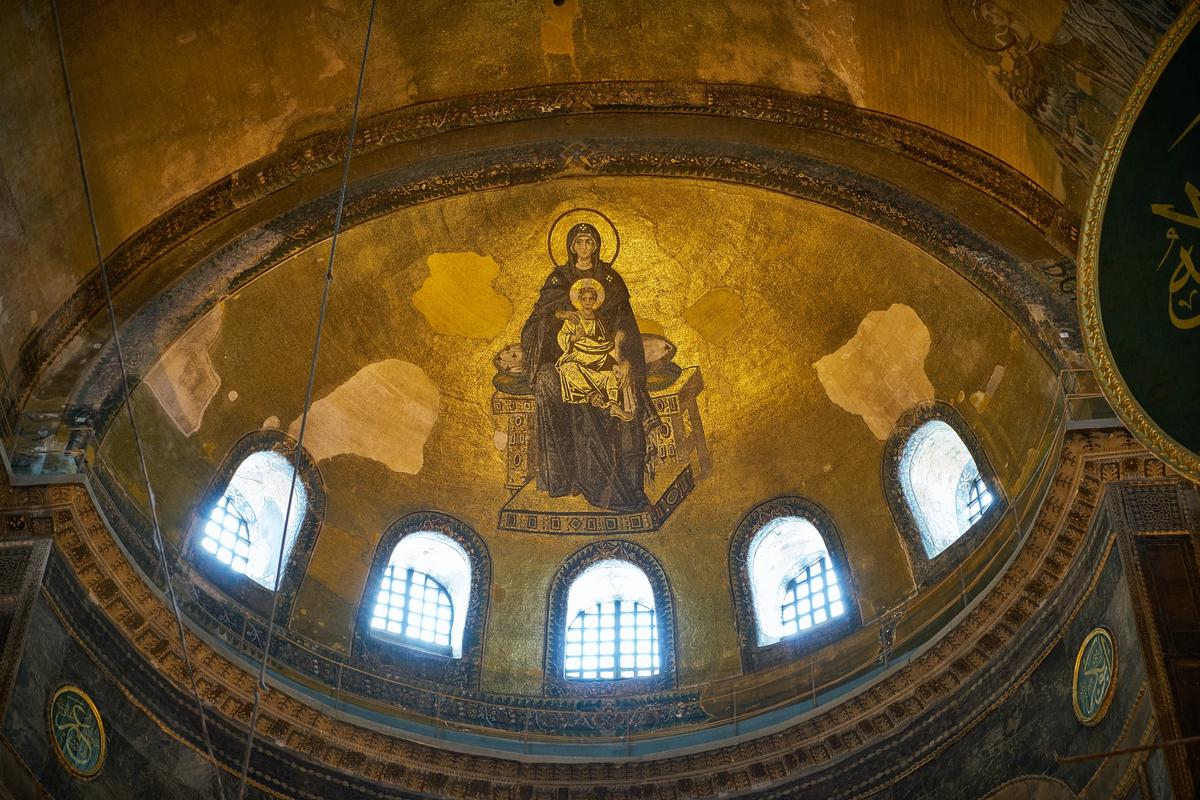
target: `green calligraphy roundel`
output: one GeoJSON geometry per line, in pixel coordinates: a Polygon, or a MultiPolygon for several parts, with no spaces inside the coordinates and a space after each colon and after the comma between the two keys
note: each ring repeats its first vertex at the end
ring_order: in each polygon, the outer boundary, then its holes
{"type": "Polygon", "coordinates": [[[99,711],[89,696],[80,688],[67,684],[56,691],[49,702],[47,712],[48,731],[56,755],[67,770],[77,777],[87,779],[95,777],[103,766],[106,753],[106,739],[103,725],[99,711]]]}
{"type": "Polygon", "coordinates": [[[1085,725],[1092,726],[1098,724],[1107,712],[1113,698],[1117,674],[1117,655],[1115,642],[1110,631],[1102,626],[1091,631],[1080,646],[1076,659],[1072,684],[1074,710],[1079,721],[1085,725]]]}

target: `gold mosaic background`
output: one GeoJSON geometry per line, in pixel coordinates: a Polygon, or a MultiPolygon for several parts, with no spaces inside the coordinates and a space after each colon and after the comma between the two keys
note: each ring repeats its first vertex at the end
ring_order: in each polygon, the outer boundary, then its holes
{"type": "MultiPolygon", "coordinates": [[[[374,546],[390,522],[417,509],[441,510],[469,523],[487,542],[493,562],[493,584],[484,655],[484,690],[540,694],[547,587],[563,558],[592,539],[509,533],[496,530],[497,513],[510,494],[504,487],[503,435],[490,416],[492,357],[516,339],[548,270],[546,231],[558,212],[577,205],[601,208],[618,224],[623,242],[617,267],[631,288],[633,308],[647,330],[661,331],[677,345],[676,364],[700,366],[707,386],[698,400],[714,467],[659,532],[637,536],[663,563],[676,597],[681,685],[701,683],[739,673],[727,564],[729,538],[748,509],[776,495],[801,494],[826,506],[841,529],[865,620],[914,591],[901,543],[883,498],[879,460],[890,423],[915,402],[936,398],[952,403],[976,431],[1010,498],[1026,485],[1056,388],[1055,376],[1010,320],[967,282],[916,248],[876,228],[829,208],[754,189],[677,179],[573,178],[455,198],[399,212],[343,232],[307,439],[328,489],[328,512],[295,608],[294,628],[332,647],[346,650],[374,546]]],[[[328,247],[319,246],[281,264],[220,304],[176,342],[136,392],[135,401],[167,536],[179,541],[198,498],[232,443],[260,426],[292,428],[300,413],[328,247]]],[[[104,451],[133,495],[142,495],[123,416],[105,440],[104,451]]]]}
{"type": "MultiPolygon", "coordinates": [[[[1143,3],[1118,4],[1128,42],[1108,44],[1113,27],[1070,9],[1066,0],[1002,0],[986,4],[940,0],[784,3],[609,0],[602,2],[531,0],[460,3],[412,0],[379,6],[361,110],[367,116],[418,103],[493,90],[581,81],[644,80],[750,84],[829,98],[923,124],[993,154],[1075,209],[1082,209],[1090,176],[1087,154],[1073,150],[1075,140],[1102,143],[1124,90],[1111,88],[1140,65],[1139,52],[1166,27],[1143,3]],[[999,54],[957,32],[947,9],[973,20],[975,6],[986,6],[1000,26],[974,34],[1020,43],[999,54]],[[1045,94],[1081,96],[1080,113],[1068,118],[1020,104],[1045,94]],[[1093,63],[1096,46],[1128,64],[1093,63]]],[[[293,141],[347,124],[369,4],[364,0],[264,0],[260,2],[166,0],[152,9],[137,3],[60,3],[63,48],[72,86],[103,249],[107,254],[144,226],[204,187],[293,141]]],[[[49,0],[27,0],[0,12],[0,105],[8,111],[0,124],[8,146],[0,154],[0,205],[7,218],[0,234],[10,258],[0,262],[4,304],[0,311],[0,355],[11,370],[22,341],[65,301],[94,264],[49,0]]]]}

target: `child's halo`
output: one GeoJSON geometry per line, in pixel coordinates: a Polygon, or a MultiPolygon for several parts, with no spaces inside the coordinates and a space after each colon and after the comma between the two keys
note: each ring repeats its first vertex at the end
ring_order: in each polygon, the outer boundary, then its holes
{"type": "Polygon", "coordinates": [[[580,291],[585,287],[594,289],[597,297],[596,308],[602,307],[605,297],[605,293],[603,285],[597,280],[592,278],[582,278],[575,281],[571,286],[569,295],[572,306],[577,310],[581,310],[579,298],[580,291]]]}

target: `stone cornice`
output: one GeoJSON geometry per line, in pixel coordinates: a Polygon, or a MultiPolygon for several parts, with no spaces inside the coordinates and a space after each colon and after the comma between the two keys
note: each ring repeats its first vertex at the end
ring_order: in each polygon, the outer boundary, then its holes
{"type": "MultiPolygon", "coordinates": [[[[848,699],[829,703],[784,728],[688,754],[614,763],[591,759],[560,763],[531,763],[512,757],[472,755],[413,742],[330,715],[275,687],[265,694],[261,724],[264,747],[254,761],[255,780],[290,792],[285,775],[306,775],[305,797],[394,796],[396,792],[435,792],[446,797],[541,797],[558,788],[608,786],[610,798],[673,797],[767,791],[773,796],[851,797],[867,794],[917,768],[961,736],[1013,691],[1039,664],[1094,583],[1111,548],[1110,530],[1092,523],[1105,483],[1121,479],[1162,477],[1166,468],[1124,433],[1076,434],[1068,439],[1049,494],[1022,547],[1007,570],[963,616],[927,648],[848,699]]],[[[131,695],[154,692],[176,700],[149,709],[173,735],[195,740],[187,715],[167,713],[190,703],[171,615],[133,567],[80,486],[9,489],[0,503],[13,529],[52,527],[58,549],[47,587],[73,634],[99,658],[139,665],[148,682],[139,686],[135,667],[112,671],[128,681],[131,695]]],[[[248,718],[254,674],[194,635],[188,640],[204,696],[219,729],[232,738],[248,718]]],[[[232,750],[218,745],[219,757],[236,764],[232,750]]]]}

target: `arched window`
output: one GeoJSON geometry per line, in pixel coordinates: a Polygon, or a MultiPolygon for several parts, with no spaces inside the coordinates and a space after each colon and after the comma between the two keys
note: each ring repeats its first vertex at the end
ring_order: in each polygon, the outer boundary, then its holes
{"type": "Polygon", "coordinates": [[[659,673],[661,666],[657,625],[653,593],[648,579],[638,567],[626,561],[610,560],[592,565],[576,578],[568,591],[567,616],[569,620],[564,651],[564,678],[576,680],[617,680],[636,677],[649,677],[659,673]]]}
{"type": "Polygon", "coordinates": [[[754,602],[758,645],[771,644],[845,615],[846,605],[837,570],[833,566],[823,539],[811,522],[799,516],[780,516],[763,525],[751,544],[749,554],[749,575],[754,602]]]}
{"type": "Polygon", "coordinates": [[[469,526],[443,513],[424,511],[405,516],[388,527],[380,539],[363,591],[350,653],[367,671],[400,681],[419,679],[466,689],[478,687],[491,569],[487,547],[469,526]]]}
{"type": "Polygon", "coordinates": [[[209,509],[200,536],[200,548],[221,563],[253,580],[265,588],[274,591],[279,577],[279,558],[281,541],[285,565],[307,510],[304,484],[293,480],[293,467],[280,453],[261,450],[246,457],[237,468],[220,498],[209,509]],[[289,509],[288,494],[295,484],[289,509]]]}
{"type": "Polygon", "coordinates": [[[461,657],[465,614],[470,592],[470,560],[463,547],[445,535],[430,531],[419,531],[403,538],[394,548],[376,594],[370,625],[373,635],[393,639],[404,644],[457,658],[461,657]]]}
{"type": "Polygon", "coordinates": [[[809,650],[825,645],[859,625],[859,617],[853,586],[838,532],[827,512],[818,505],[801,497],[782,497],[761,504],[745,516],[731,542],[730,556],[732,589],[745,671],[781,663],[809,650]]]}
{"type": "Polygon", "coordinates": [[[286,625],[318,536],[324,515],[325,497],[320,474],[308,453],[301,449],[290,512],[288,500],[297,453],[295,441],[279,430],[264,429],[249,433],[233,444],[196,506],[185,548],[185,558],[201,572],[206,580],[196,582],[198,590],[207,592],[213,584],[240,604],[264,616],[275,606],[278,621],[286,625]],[[281,542],[283,546],[282,567],[279,562],[281,542]],[[273,603],[272,592],[278,592],[277,602],[273,603]]]}
{"type": "Polygon", "coordinates": [[[978,442],[954,408],[937,402],[920,405],[903,415],[885,446],[884,465],[885,493],[908,552],[916,582],[922,587],[941,577],[962,561],[999,517],[1004,505],[1003,495],[978,442]]]}
{"type": "Polygon", "coordinates": [[[961,437],[943,420],[930,420],[911,434],[904,448],[900,469],[901,483],[907,500],[920,529],[922,543],[929,558],[937,556],[982,518],[994,497],[961,437]]]}
{"type": "Polygon", "coordinates": [[[627,540],[609,540],[586,546],[569,557],[551,583],[544,678],[547,695],[587,694],[594,695],[655,691],[673,685],[675,677],[673,605],[667,581],[660,565],[649,552],[627,540]]]}

